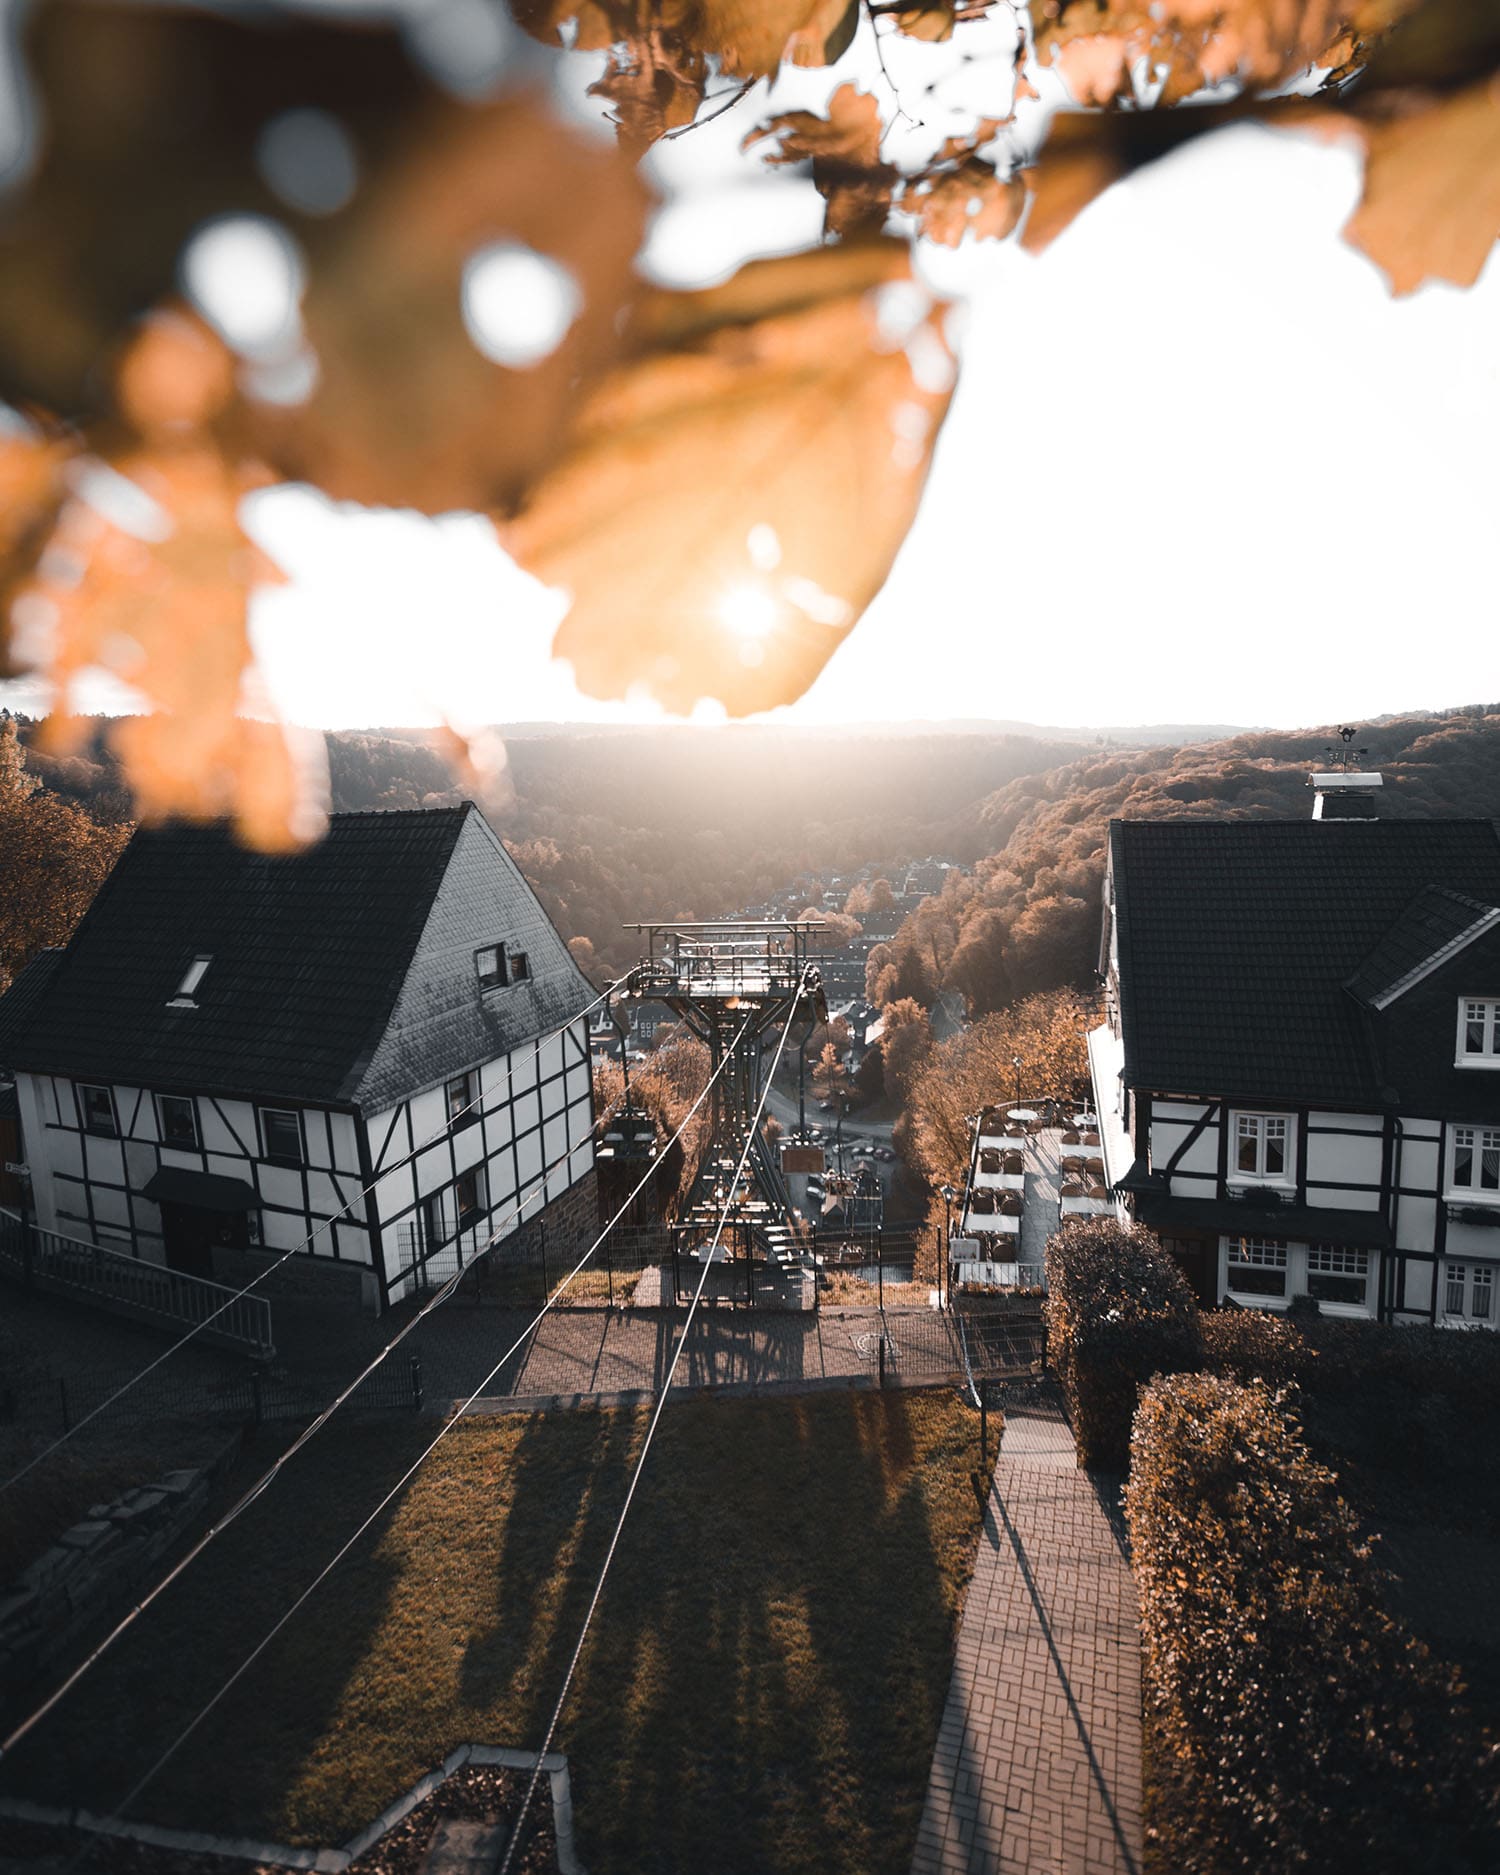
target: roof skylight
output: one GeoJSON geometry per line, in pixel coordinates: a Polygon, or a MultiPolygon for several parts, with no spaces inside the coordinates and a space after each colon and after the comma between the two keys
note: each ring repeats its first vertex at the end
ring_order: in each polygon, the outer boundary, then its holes
{"type": "Polygon", "coordinates": [[[200,955],[195,957],[185,973],[174,996],[169,1003],[169,1007],[196,1007],[196,992],[212,961],[211,955],[200,955]]]}

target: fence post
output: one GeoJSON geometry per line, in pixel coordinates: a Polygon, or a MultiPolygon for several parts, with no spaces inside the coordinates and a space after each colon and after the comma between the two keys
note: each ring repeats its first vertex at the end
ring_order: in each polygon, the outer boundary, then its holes
{"type": "Polygon", "coordinates": [[[614,1305],[613,1264],[612,1244],[611,1239],[613,1235],[612,1230],[606,1232],[605,1239],[607,1273],[608,1287],[608,1305],[611,1310],[614,1305]]]}
{"type": "Polygon", "coordinates": [[[65,1377],[59,1375],[59,1387],[64,1434],[71,1433],[71,1422],[70,1418],[67,1385],[65,1377]]]}
{"type": "Polygon", "coordinates": [[[263,1383],[261,1370],[256,1366],[251,1372],[252,1410],[254,1424],[257,1428],[262,1426],[264,1422],[263,1383]]]}
{"type": "Polygon", "coordinates": [[[410,1358],[410,1378],[414,1410],[420,1412],[423,1408],[425,1397],[422,1365],[419,1357],[413,1354],[410,1358]]]}
{"type": "Polygon", "coordinates": [[[883,1391],[886,1385],[886,1338],[884,1317],[882,1312],[878,1349],[879,1357],[879,1387],[883,1391]]]}

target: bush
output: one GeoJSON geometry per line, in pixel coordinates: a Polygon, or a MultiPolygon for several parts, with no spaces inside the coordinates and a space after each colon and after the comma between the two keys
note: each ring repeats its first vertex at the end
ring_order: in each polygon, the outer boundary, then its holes
{"type": "Polygon", "coordinates": [[[1202,1364],[1203,1352],[1198,1304],[1177,1266],[1150,1231],[1105,1217],[1069,1223],[1048,1242],[1046,1256],[1048,1295],[1046,1306],[1049,1357],[1067,1396],[1081,1465],[1123,1472],[1129,1467],[1131,1426],[1140,1387],[1156,1373],[1197,1370],[1202,1364]]]}
{"type": "MultiPolygon", "coordinates": [[[[1316,1868],[1325,1875],[1373,1869],[1465,1871],[1493,1867],[1499,1762],[1458,1702],[1459,1683],[1385,1611],[1379,1574],[1332,1472],[1312,1460],[1288,1392],[1208,1375],[1179,1375],[1153,1381],[1137,1411],[1126,1505],[1141,1607],[1153,1835],[1160,1865],[1190,1875],[1316,1868]]],[[[1255,1327],[1245,1334],[1279,1347],[1281,1335],[1255,1327]]]]}
{"type": "Polygon", "coordinates": [[[1246,1310],[1211,1313],[1202,1318],[1207,1368],[1243,1383],[1258,1379],[1300,1387],[1302,1412],[1315,1449],[1333,1457],[1342,1474],[1357,1485],[1363,1509],[1371,1509],[1370,1493],[1384,1513],[1409,1522],[1437,1512],[1446,1498],[1460,1510],[1464,1522],[1500,1528],[1500,1335],[1324,1318],[1295,1324],[1268,1312],[1246,1310]]]}

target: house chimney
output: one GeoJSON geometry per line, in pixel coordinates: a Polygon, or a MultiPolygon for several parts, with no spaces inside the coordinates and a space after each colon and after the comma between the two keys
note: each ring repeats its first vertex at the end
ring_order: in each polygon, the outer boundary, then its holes
{"type": "Polygon", "coordinates": [[[1380,791],[1384,783],[1381,773],[1341,770],[1311,774],[1308,785],[1315,789],[1312,819],[1317,820],[1378,820],[1380,791]]]}
{"type": "Polygon", "coordinates": [[[1364,770],[1356,766],[1367,754],[1367,750],[1351,748],[1356,731],[1349,727],[1342,727],[1339,732],[1342,748],[1328,747],[1329,764],[1327,770],[1311,774],[1307,784],[1315,790],[1312,818],[1316,820],[1375,820],[1379,818],[1379,791],[1384,785],[1380,772],[1364,770]]]}

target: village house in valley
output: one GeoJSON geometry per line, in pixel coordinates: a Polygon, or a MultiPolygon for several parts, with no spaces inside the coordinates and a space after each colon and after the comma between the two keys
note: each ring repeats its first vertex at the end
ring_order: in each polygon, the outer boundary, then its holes
{"type": "Polygon", "coordinates": [[[585,1227],[596,1215],[587,1016],[595,994],[494,832],[472,803],[445,809],[336,815],[321,843],[292,858],[248,853],[221,827],[173,826],[136,833],[69,945],[37,958],[0,1004],[0,1059],[12,1074],[38,1226],[192,1274],[239,1282],[312,1237],[281,1274],[379,1310],[412,1292],[440,1257],[444,1273],[523,1220],[557,1218],[585,1227]]]}
{"type": "Polygon", "coordinates": [[[1160,1234],[1204,1302],[1280,1309],[1307,1295],[1327,1314],[1494,1328],[1500,1289],[1500,832],[1486,819],[1378,819],[1375,777],[1318,775],[1318,812],[1306,821],[1116,821],[1111,823],[1100,968],[1106,984],[1106,1022],[1090,1035],[1091,1064],[1109,1184],[1124,1211],[1160,1234]]]}

